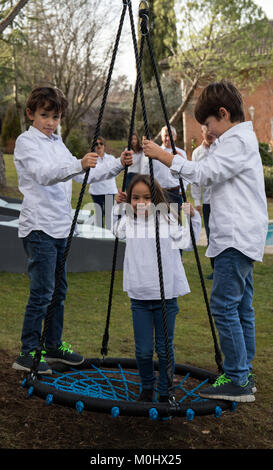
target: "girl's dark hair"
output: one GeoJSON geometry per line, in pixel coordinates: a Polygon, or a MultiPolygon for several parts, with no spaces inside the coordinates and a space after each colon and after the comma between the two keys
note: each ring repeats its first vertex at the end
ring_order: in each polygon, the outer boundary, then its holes
{"type": "Polygon", "coordinates": [[[194,112],[196,120],[201,124],[204,124],[206,120],[209,116],[213,116],[220,121],[219,108],[224,107],[230,114],[230,121],[234,122],[238,121],[241,122],[245,121],[242,97],[239,91],[232,83],[225,80],[213,83],[207,86],[202,92],[197,101],[194,112]]]}
{"type": "Polygon", "coordinates": [[[39,87],[34,89],[33,89],[29,96],[27,100],[26,107],[34,114],[38,107],[42,107],[49,111],[53,110],[57,113],[61,113],[63,117],[68,106],[68,102],[64,95],[62,91],[57,88],[53,87],[39,87]]]}
{"type": "MultiPolygon", "coordinates": [[[[150,176],[142,174],[138,174],[132,178],[131,182],[128,188],[127,197],[127,203],[131,203],[132,192],[134,187],[137,183],[141,182],[148,186],[148,187],[151,192],[151,181],[150,176]]],[[[155,203],[156,205],[163,202],[167,204],[168,206],[168,203],[165,197],[163,190],[157,181],[157,180],[154,179],[155,195],[155,203]]]]}
{"type": "Polygon", "coordinates": [[[133,136],[131,137],[136,136],[137,140],[137,142],[136,149],[132,149],[135,150],[137,151],[135,152],[140,152],[142,150],[142,146],[138,135],[135,131],[132,135],[133,136]]]}

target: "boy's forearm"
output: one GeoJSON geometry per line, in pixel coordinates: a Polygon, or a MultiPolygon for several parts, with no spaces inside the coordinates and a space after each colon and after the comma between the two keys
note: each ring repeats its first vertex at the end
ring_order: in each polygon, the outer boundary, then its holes
{"type": "Polygon", "coordinates": [[[150,158],[159,160],[162,163],[168,167],[172,166],[173,155],[168,153],[161,147],[152,141],[144,138],[143,143],[143,147],[145,155],[150,158]]]}
{"type": "Polygon", "coordinates": [[[174,158],[173,154],[171,154],[165,151],[164,149],[160,148],[159,148],[157,156],[157,160],[158,160],[162,163],[168,167],[171,167],[173,159],[174,158]]]}

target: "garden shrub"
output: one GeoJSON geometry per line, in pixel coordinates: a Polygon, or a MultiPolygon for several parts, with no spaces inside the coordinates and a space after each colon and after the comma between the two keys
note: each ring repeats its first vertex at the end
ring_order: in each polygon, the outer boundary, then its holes
{"type": "Polygon", "coordinates": [[[72,129],[69,134],[66,140],[65,144],[68,148],[74,157],[81,158],[89,151],[90,151],[90,146],[88,143],[87,139],[82,134],[80,130],[76,129],[72,129]]]}
{"type": "Polygon", "coordinates": [[[265,187],[266,195],[268,197],[273,198],[273,166],[265,166],[263,167],[264,171],[265,187]]]}
{"type": "Polygon", "coordinates": [[[271,151],[268,143],[259,143],[259,149],[262,161],[262,164],[265,166],[273,166],[273,155],[271,151]]]}

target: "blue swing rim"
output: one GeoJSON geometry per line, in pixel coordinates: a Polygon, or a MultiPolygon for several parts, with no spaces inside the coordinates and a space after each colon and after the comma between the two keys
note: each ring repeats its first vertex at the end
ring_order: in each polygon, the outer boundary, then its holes
{"type": "MultiPolygon", "coordinates": [[[[43,382],[43,377],[38,375],[35,376],[31,375],[26,378],[23,386],[28,389],[30,397],[32,395],[47,400],[50,395],[50,403],[75,408],[79,411],[83,410],[98,413],[109,413],[113,415],[113,410],[117,410],[117,416],[127,416],[146,417],[155,409],[156,417],[180,417],[212,415],[221,415],[222,411],[230,410],[233,411],[234,403],[226,400],[212,400],[188,401],[185,403],[173,402],[175,403],[166,402],[168,403],[119,400],[91,397],[55,389],[52,385],[43,382]]],[[[137,364],[135,359],[129,358],[88,358],[80,365],[73,367],[73,370],[91,370],[94,366],[99,368],[102,367],[112,369],[117,368],[120,366],[126,369],[137,369],[137,364]]],[[[210,371],[190,365],[176,363],[174,374],[182,376],[189,374],[193,378],[201,381],[206,380],[210,383],[214,382],[218,375],[210,371]]],[[[158,361],[154,361],[155,370],[158,370],[158,361]]],[[[67,368],[63,373],[71,371],[71,368],[67,368]]]]}

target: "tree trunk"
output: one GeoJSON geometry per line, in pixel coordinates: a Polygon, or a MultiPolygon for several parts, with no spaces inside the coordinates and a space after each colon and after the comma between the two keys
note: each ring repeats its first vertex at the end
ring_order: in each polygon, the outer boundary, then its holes
{"type": "Polygon", "coordinates": [[[0,149],[0,188],[6,186],[5,168],[5,164],[2,152],[0,149]]]}

